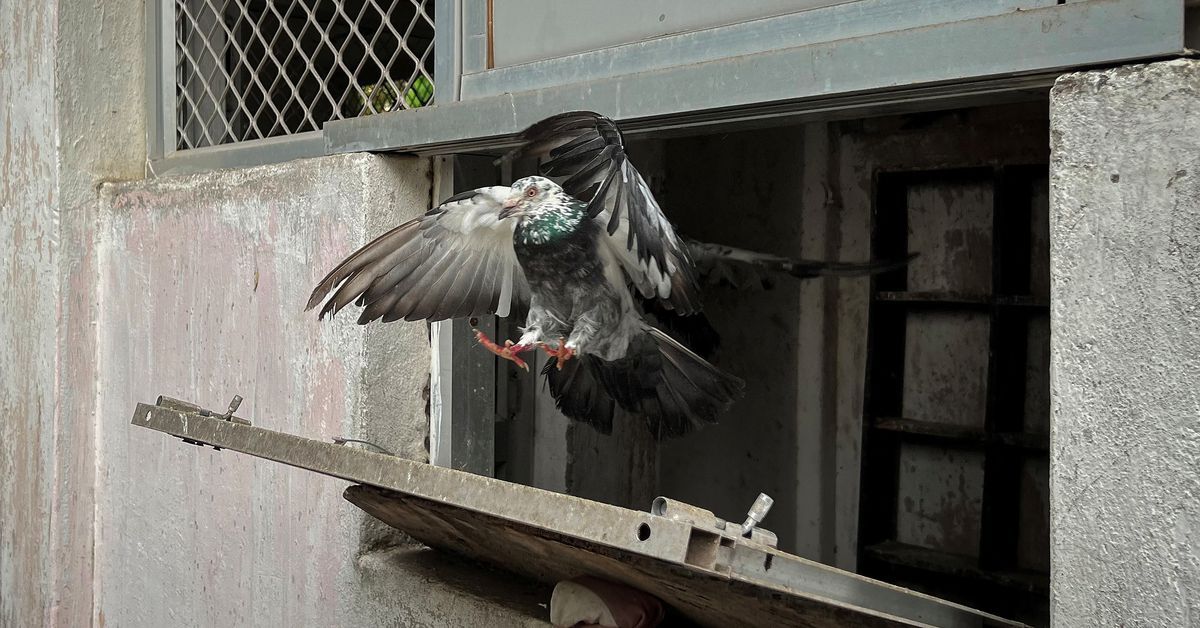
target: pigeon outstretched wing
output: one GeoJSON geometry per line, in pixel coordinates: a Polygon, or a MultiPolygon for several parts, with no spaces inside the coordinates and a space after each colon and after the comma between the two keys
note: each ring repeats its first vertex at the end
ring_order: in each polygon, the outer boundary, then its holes
{"type": "Polygon", "coordinates": [[[720,284],[739,289],[763,289],[771,287],[777,275],[788,275],[800,279],[823,277],[857,277],[879,274],[904,267],[919,254],[914,253],[904,258],[851,262],[799,259],[758,252],[719,244],[701,242],[684,238],[694,263],[700,283],[716,285],[720,284]]]}
{"type": "Polygon", "coordinates": [[[695,313],[700,308],[699,290],[687,246],[676,234],[641,175],[628,159],[621,134],[613,120],[593,112],[577,111],[553,116],[531,126],[521,134],[522,145],[508,154],[504,159],[531,156],[542,158],[539,170],[543,176],[562,179],[561,185],[567,193],[588,204],[589,215],[602,225],[607,236],[602,241],[643,297],[660,299],[666,306],[683,314],[695,313]]]}
{"type": "Polygon", "coordinates": [[[305,308],[310,310],[325,301],[319,315],[334,314],[352,302],[364,308],[357,322],[361,325],[381,318],[384,322],[426,319],[432,321],[489,314],[508,316],[514,302],[528,299],[529,288],[513,251],[514,221],[501,221],[498,217],[503,201],[512,192],[508,186],[483,187],[453,196],[421,217],[398,226],[357,251],[332,270],[315,288],[305,308]]]}

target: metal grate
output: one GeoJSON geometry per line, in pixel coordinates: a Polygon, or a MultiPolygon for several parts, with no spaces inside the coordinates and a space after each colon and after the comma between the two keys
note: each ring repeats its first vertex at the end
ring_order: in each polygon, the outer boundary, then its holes
{"type": "Polygon", "coordinates": [[[428,105],[433,99],[433,0],[175,0],[176,148],[182,150],[320,130],[325,121],[428,105]]]}

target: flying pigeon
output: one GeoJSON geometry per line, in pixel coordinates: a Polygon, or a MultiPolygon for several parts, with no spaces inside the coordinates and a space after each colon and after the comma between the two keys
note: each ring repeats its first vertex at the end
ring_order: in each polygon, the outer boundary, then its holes
{"type": "Polygon", "coordinates": [[[520,355],[538,349],[553,357],[542,371],[557,405],[565,415],[609,434],[617,408],[643,417],[655,438],[679,436],[717,419],[744,391],[743,381],[718,369],[643,319],[640,301],[645,299],[684,317],[699,311],[699,288],[689,246],[674,232],[642,176],[627,159],[621,134],[613,120],[592,112],[568,112],[540,121],[521,133],[521,145],[505,157],[539,156],[541,176],[529,176],[505,186],[485,187],[455,195],[422,216],[397,227],[358,250],[332,270],[314,289],[306,310],[325,302],[318,316],[334,314],[352,302],[363,307],[358,323],[447,319],[512,314],[515,304],[526,303],[529,311],[519,340],[498,344],[477,330],[478,341],[494,354],[527,368],[520,355]],[[561,185],[547,177],[565,178],[561,185]]]}

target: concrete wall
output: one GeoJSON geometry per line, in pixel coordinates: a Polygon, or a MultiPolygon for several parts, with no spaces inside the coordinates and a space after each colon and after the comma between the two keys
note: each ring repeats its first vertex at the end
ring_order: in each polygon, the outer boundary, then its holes
{"type": "Polygon", "coordinates": [[[1052,423],[1052,614],[1056,626],[1191,626],[1200,623],[1200,227],[1200,61],[1182,60],[1069,75],[1059,79],[1052,93],[1052,423]]]}
{"type": "Polygon", "coordinates": [[[97,447],[96,621],[121,626],[204,625],[435,625],[504,613],[444,586],[433,586],[399,536],[382,533],[367,516],[340,498],[344,482],[233,453],[190,447],[151,431],[129,427],[132,405],[165,394],[221,409],[235,392],[246,398],[239,412],[260,426],[319,439],[344,436],[369,439],[409,458],[427,459],[425,388],[430,358],[426,325],[412,322],[361,328],[349,314],[324,323],[302,308],[313,285],[342,258],[389,226],[420,214],[430,203],[427,161],[352,154],[280,165],[104,186],[98,250],[101,294],[97,447]]]}
{"type": "Polygon", "coordinates": [[[56,145],[58,129],[54,114],[53,66],[55,59],[54,35],[56,26],[53,6],[27,2],[5,2],[0,8],[0,107],[3,113],[4,140],[0,163],[0,275],[6,289],[0,316],[0,409],[0,477],[25,481],[0,481],[0,625],[41,621],[52,594],[50,584],[44,576],[50,562],[51,514],[53,466],[54,402],[58,232],[58,203],[56,145]]]}
{"type": "Polygon", "coordinates": [[[0,625],[85,625],[92,613],[93,448],[95,380],[95,261],[92,245],[97,181],[140,176],[145,158],[142,95],[143,3],[139,0],[86,3],[14,0],[0,4],[0,120],[5,132],[0,173],[0,273],[5,295],[0,313],[0,449],[0,625]]]}
{"type": "Polygon", "coordinates": [[[133,404],[166,393],[221,407],[235,391],[248,397],[242,411],[262,424],[316,437],[357,434],[415,458],[425,457],[425,399],[429,357],[424,325],[359,328],[345,317],[324,326],[299,311],[315,279],[368,237],[429,206],[427,163],[362,156],[137,183],[145,175],[144,1],[74,3],[16,0],[0,4],[0,252],[0,500],[0,626],[173,625],[441,625],[452,624],[539,625],[548,592],[414,547],[340,498],[342,483],[236,455],[197,449],[127,425],[133,404]]]}

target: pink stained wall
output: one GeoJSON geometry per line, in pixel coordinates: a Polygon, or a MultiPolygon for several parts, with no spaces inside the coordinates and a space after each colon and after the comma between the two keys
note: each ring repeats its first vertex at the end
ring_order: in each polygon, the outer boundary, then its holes
{"type": "MultiPolygon", "coordinates": [[[[424,161],[360,155],[321,158],[247,170],[162,179],[105,187],[99,241],[99,372],[97,448],[96,603],[98,624],[129,626],[244,625],[339,625],[355,615],[356,562],[363,515],[340,497],[344,482],[230,452],[189,446],[161,434],[128,425],[135,402],[152,402],[160,393],[222,410],[235,392],[246,399],[238,413],[263,427],[320,439],[361,433],[360,418],[367,403],[362,382],[368,359],[367,332],[348,315],[323,324],[303,308],[310,289],[328,269],[368,238],[369,213],[391,215],[393,223],[427,208],[429,190],[424,161]]],[[[420,344],[399,367],[412,372],[395,419],[419,424],[425,421],[420,388],[430,361],[426,347],[420,344]]],[[[425,338],[424,324],[400,324],[391,328],[420,342],[425,338]]]]}

